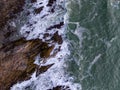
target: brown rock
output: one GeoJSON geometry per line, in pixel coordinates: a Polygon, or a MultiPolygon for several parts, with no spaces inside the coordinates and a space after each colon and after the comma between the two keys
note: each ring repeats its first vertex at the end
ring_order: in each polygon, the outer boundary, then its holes
{"type": "Polygon", "coordinates": [[[42,73],[46,72],[49,68],[53,66],[55,64],[51,64],[46,66],[41,66],[40,68],[38,67],[36,76],[37,76],[42,73]]]}
{"type": "Polygon", "coordinates": [[[42,50],[41,49],[40,57],[43,58],[48,58],[49,57],[51,52],[54,48],[54,46],[49,46],[51,47],[46,46],[42,46],[45,48],[42,50]]]}
{"type": "Polygon", "coordinates": [[[62,44],[63,42],[61,35],[58,34],[58,30],[56,33],[55,32],[52,38],[52,40],[55,40],[53,41],[59,43],[57,44],[62,44]]]}
{"type": "Polygon", "coordinates": [[[24,9],[22,8],[25,2],[25,0],[0,0],[0,28],[2,28],[6,23],[9,19],[15,17],[15,14],[24,9]]]}
{"type": "Polygon", "coordinates": [[[59,24],[54,24],[56,25],[51,26],[45,30],[50,30],[55,28],[60,29],[64,24],[64,22],[60,22],[59,24]]]}
{"type": "Polygon", "coordinates": [[[7,43],[5,43],[2,47],[1,49],[0,47],[0,90],[8,90],[11,86],[19,81],[25,80],[29,79],[31,74],[37,69],[37,76],[38,75],[45,72],[46,71],[50,68],[53,64],[47,66],[43,66],[39,68],[39,70],[36,68],[39,66],[37,66],[33,63],[34,61],[35,56],[38,55],[39,52],[43,58],[47,58],[49,57],[52,50],[53,50],[54,46],[48,47],[48,44],[44,42],[43,42],[40,40],[39,39],[26,41],[24,38],[21,38],[21,39],[7,43]]]}
{"type": "Polygon", "coordinates": [[[17,29],[15,27],[11,26],[10,27],[7,23],[4,28],[3,27],[1,31],[0,29],[0,43],[2,47],[3,45],[16,40],[21,38],[21,37],[17,31],[17,29]]]}
{"type": "Polygon", "coordinates": [[[54,3],[55,2],[57,1],[55,0],[49,0],[49,1],[47,5],[48,6],[52,6],[54,3]]]}
{"type": "MultiPolygon", "coordinates": [[[[19,81],[25,80],[30,78],[30,75],[36,70],[38,66],[37,66],[34,64],[33,64],[35,56],[38,55],[39,52],[42,58],[47,58],[49,57],[52,50],[53,50],[54,46],[49,47],[47,43],[43,42],[40,40],[39,39],[26,41],[24,38],[19,37],[18,39],[14,40],[10,40],[10,36],[11,37],[13,33],[16,33],[16,30],[12,30],[12,31],[8,29],[2,31],[5,32],[1,34],[2,38],[1,36],[0,40],[2,43],[1,42],[0,53],[0,90],[8,90],[10,87],[11,86],[19,81]],[[4,42],[5,41],[7,42],[4,42]]],[[[47,65],[49,66],[40,67],[39,72],[36,74],[38,75],[42,73],[43,73],[53,65],[47,65]]],[[[0,32],[2,32],[1,30],[0,32]]]]}
{"type": "MultiPolygon", "coordinates": [[[[43,66],[39,68],[33,63],[36,55],[40,54],[41,58],[47,58],[51,56],[50,54],[53,49],[54,49],[54,45],[52,46],[48,46],[48,43],[42,41],[38,39],[32,40],[27,41],[18,34],[16,28],[8,25],[6,23],[9,19],[13,18],[13,16],[17,13],[22,10],[22,6],[24,5],[24,0],[0,0],[0,90],[9,90],[11,86],[19,81],[27,80],[34,71],[37,70],[37,75],[38,75],[47,71],[53,64],[47,66],[43,66]]],[[[62,39],[60,35],[59,36],[57,31],[53,36],[52,39],[54,41],[60,44],[62,43],[62,39]]],[[[43,7],[36,9],[36,12],[39,13],[41,12],[42,8],[43,7]]],[[[58,24],[60,25],[56,25],[53,27],[57,28],[61,27],[62,24],[58,24]]],[[[50,5],[56,0],[50,0],[48,5],[50,5]]],[[[36,0],[32,0],[31,2],[36,2],[36,0]]],[[[60,90],[58,89],[52,89],[55,90],[60,90]]],[[[30,33],[28,32],[27,32],[28,34],[30,33]]],[[[58,88],[57,86],[56,88],[58,88]]]]}
{"type": "Polygon", "coordinates": [[[49,33],[45,33],[43,38],[46,38],[50,36],[50,34],[49,33]]]}
{"type": "Polygon", "coordinates": [[[44,6],[43,6],[41,7],[40,7],[34,10],[35,13],[38,14],[43,10],[44,6]]]}
{"type": "Polygon", "coordinates": [[[35,71],[36,65],[33,64],[34,60],[34,58],[40,51],[41,45],[42,47],[42,42],[39,40],[34,40],[26,41],[23,39],[19,40],[18,40],[9,44],[10,45],[5,46],[0,49],[0,90],[7,90],[11,87],[10,86],[14,84],[18,81],[24,80],[29,78],[29,74],[30,75],[35,71]]]}
{"type": "Polygon", "coordinates": [[[37,0],[31,0],[31,3],[33,3],[37,2],[37,0]]]}

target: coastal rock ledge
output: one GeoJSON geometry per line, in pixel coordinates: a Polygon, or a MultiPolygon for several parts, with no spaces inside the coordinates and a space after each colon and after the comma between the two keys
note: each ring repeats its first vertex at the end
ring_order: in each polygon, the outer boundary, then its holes
{"type": "MultiPolygon", "coordinates": [[[[17,39],[11,39],[11,36],[13,36],[13,34],[18,34],[16,29],[12,26],[8,26],[10,25],[6,22],[9,20],[16,18],[16,14],[23,10],[23,7],[25,3],[25,0],[0,0],[0,90],[10,90],[10,87],[16,83],[19,82],[26,80],[28,80],[33,72],[36,70],[37,74],[38,75],[47,71],[53,64],[48,65],[46,66],[42,66],[40,67],[35,64],[34,65],[34,60],[37,55],[40,54],[40,57],[44,58],[48,58],[49,57],[51,52],[54,48],[54,46],[49,46],[48,43],[41,41],[43,40],[37,39],[31,40],[27,40],[21,36],[13,37],[17,39]]],[[[57,43],[60,44],[62,43],[62,38],[56,32],[53,36],[52,40],[57,43]]],[[[68,87],[61,86],[58,86],[51,89],[48,90],[69,90],[68,87]]],[[[54,0],[50,0],[48,5],[49,5],[50,7],[54,0]]],[[[36,0],[31,0],[31,4],[32,3],[36,2],[36,0]]],[[[55,27],[57,27],[60,25],[55,25],[55,27]]],[[[63,25],[63,23],[59,24],[62,25],[63,25]]],[[[55,28],[54,27],[50,27],[53,28],[55,28]]]]}

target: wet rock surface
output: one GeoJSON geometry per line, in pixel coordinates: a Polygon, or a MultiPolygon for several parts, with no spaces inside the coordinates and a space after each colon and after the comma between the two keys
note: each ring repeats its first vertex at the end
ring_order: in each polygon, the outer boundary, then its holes
{"type": "Polygon", "coordinates": [[[46,29],[49,30],[56,28],[59,29],[64,25],[64,22],[60,22],[60,23],[53,26],[51,26],[48,28],[46,29]]]}
{"type": "Polygon", "coordinates": [[[38,66],[34,64],[34,59],[36,55],[40,53],[42,55],[46,58],[49,57],[51,51],[53,47],[50,47],[46,44],[48,43],[43,42],[40,40],[39,39],[26,41],[25,39],[21,38],[21,39],[11,42],[6,45],[4,45],[4,46],[0,48],[0,90],[8,90],[11,86],[12,85],[18,82],[19,81],[25,80],[29,79],[31,74],[37,69],[37,76],[42,73],[46,71],[50,68],[53,64],[45,66],[38,67],[38,66]],[[47,48],[49,49],[46,49],[47,48]]]}
{"type": "Polygon", "coordinates": [[[42,11],[44,7],[42,7],[44,6],[40,7],[34,10],[35,13],[38,14],[42,11]]]}
{"type": "Polygon", "coordinates": [[[63,43],[62,38],[58,33],[59,32],[55,32],[53,35],[53,37],[51,38],[53,41],[59,43],[57,44],[62,44],[63,43]]]}
{"type": "Polygon", "coordinates": [[[55,64],[50,64],[50,65],[38,67],[36,75],[37,76],[42,73],[46,72],[49,68],[53,66],[55,64]]]}
{"type": "Polygon", "coordinates": [[[35,40],[27,41],[23,39],[22,39],[20,40],[19,40],[9,43],[9,45],[5,46],[0,49],[0,90],[7,90],[9,89],[11,85],[15,84],[16,82],[20,80],[24,80],[27,79],[32,72],[33,70],[34,72],[35,66],[33,63],[34,61],[34,56],[35,56],[39,53],[39,49],[42,43],[41,44],[40,40],[35,40]],[[37,45],[37,48],[33,48],[33,47],[37,45]],[[32,68],[29,68],[30,67],[32,68]]]}
{"type": "Polygon", "coordinates": [[[57,0],[49,0],[48,4],[46,5],[48,6],[52,6],[56,1],[57,0]]]}
{"type": "MultiPolygon", "coordinates": [[[[20,35],[17,31],[17,28],[8,24],[7,21],[13,19],[11,18],[16,18],[16,14],[21,11],[23,10],[23,5],[25,4],[25,0],[0,0],[0,90],[9,90],[12,85],[18,82],[24,81],[29,79],[32,73],[36,71],[36,76],[47,71],[48,69],[54,65],[54,64],[55,63],[44,66],[37,66],[34,62],[35,57],[39,54],[41,58],[49,58],[51,56],[50,54],[53,50],[55,48],[54,44],[50,46],[49,47],[49,42],[42,41],[41,39],[37,39],[27,40],[20,35]]],[[[62,44],[63,43],[62,38],[58,33],[59,32],[55,32],[51,37],[50,40],[50,41],[54,41],[54,43],[62,44]]],[[[55,28],[59,29],[65,24],[62,22],[58,24],[56,24],[48,28],[50,30],[55,28]]],[[[35,9],[35,13],[38,14],[42,11],[44,7],[40,7],[40,8],[35,9]]],[[[64,90],[62,86],[58,86],[56,87],[49,90],[64,90]]],[[[52,6],[53,2],[54,4],[56,0],[49,0],[48,5],[48,6],[52,6]]],[[[48,34],[47,32],[45,35],[44,33],[45,38],[46,38],[51,35],[48,34]]],[[[35,3],[37,1],[35,0],[31,0],[31,3],[35,3]]],[[[59,48],[54,54],[60,51],[60,46],[59,48]]],[[[25,32],[29,34],[31,32],[29,31],[25,32]]],[[[32,24],[29,25],[32,26],[32,24]]],[[[43,59],[45,60],[47,59],[43,59]]]]}
{"type": "Polygon", "coordinates": [[[0,0],[0,28],[2,28],[9,19],[15,17],[15,14],[23,10],[22,6],[25,4],[25,0],[0,0]]]}

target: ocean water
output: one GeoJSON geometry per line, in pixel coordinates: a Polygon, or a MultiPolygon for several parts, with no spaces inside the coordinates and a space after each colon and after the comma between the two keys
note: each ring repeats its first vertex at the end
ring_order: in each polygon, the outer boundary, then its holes
{"type": "Polygon", "coordinates": [[[74,77],[76,83],[80,83],[82,88],[82,90],[120,90],[120,1],[118,0],[70,0],[68,5],[69,16],[68,25],[68,29],[67,36],[69,40],[69,48],[71,52],[71,54],[69,58],[70,60],[68,64],[68,68],[70,75],[74,77]]]}
{"type": "Polygon", "coordinates": [[[65,25],[62,28],[58,29],[52,29],[51,31],[47,32],[52,35],[56,31],[58,31],[60,36],[61,34],[64,41],[62,45],[55,44],[56,43],[49,42],[51,46],[53,43],[57,49],[60,45],[61,46],[61,50],[55,57],[49,58],[48,59],[46,63],[42,62],[40,57],[36,55],[35,63],[39,65],[47,65],[53,63],[55,63],[48,71],[42,74],[37,77],[35,77],[36,72],[34,72],[31,79],[20,83],[19,82],[12,87],[11,86],[11,90],[46,90],[51,89],[54,87],[59,86],[57,85],[69,86],[71,90],[120,90],[120,24],[120,1],[118,0],[56,0],[56,8],[54,13],[47,12],[51,9],[50,8],[46,6],[49,0],[37,0],[37,2],[29,6],[32,6],[29,10],[31,13],[28,18],[28,21],[33,24],[32,26],[28,26],[26,22],[21,28],[20,32],[27,40],[39,38],[45,41],[49,40],[50,37],[43,39],[43,34],[47,33],[46,32],[46,28],[47,28],[52,25],[57,24],[63,21],[65,25]],[[33,13],[33,9],[36,8],[41,7],[41,5],[45,7],[41,13],[37,15],[33,13]],[[28,31],[31,33],[29,35],[25,32],[28,31]],[[45,15],[47,15],[43,18],[40,18],[44,16],[45,15]],[[62,5],[62,8],[58,7],[62,5]],[[29,87],[29,89],[27,88],[25,87],[29,87]]]}

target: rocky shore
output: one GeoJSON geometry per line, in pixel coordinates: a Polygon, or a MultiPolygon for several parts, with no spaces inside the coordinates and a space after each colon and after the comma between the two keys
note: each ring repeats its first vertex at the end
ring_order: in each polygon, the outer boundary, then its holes
{"type": "Polygon", "coordinates": [[[6,23],[9,19],[14,18],[15,18],[15,14],[23,10],[23,5],[25,4],[25,0],[0,0],[0,28],[2,28],[6,23]]]}
{"type": "MultiPolygon", "coordinates": [[[[37,39],[27,40],[23,37],[19,35],[15,27],[14,26],[10,26],[7,22],[14,18],[16,18],[17,15],[16,14],[22,11],[25,3],[25,0],[0,0],[0,90],[10,90],[10,87],[14,84],[21,81],[28,80],[33,72],[37,72],[36,76],[47,71],[54,63],[49,65],[39,67],[38,65],[34,64],[34,60],[37,55],[39,54],[41,58],[47,58],[51,56],[51,54],[50,54],[53,50],[54,49],[54,45],[50,46],[48,44],[50,43],[40,40],[42,39],[37,39]],[[11,39],[14,38],[16,39],[11,39]]],[[[61,44],[63,43],[62,38],[58,33],[59,32],[55,32],[50,40],[54,42],[55,43],[61,44]]],[[[62,21],[61,23],[51,26],[46,30],[50,30],[53,28],[61,28],[64,24],[62,21]]],[[[64,86],[58,86],[48,90],[67,90],[62,88],[64,87],[64,86]]],[[[41,7],[39,8],[34,10],[36,14],[38,14],[42,11],[43,7],[41,7]]],[[[49,0],[48,6],[52,6],[52,4],[57,0],[49,0]]],[[[44,38],[48,37],[49,35],[50,34],[46,33],[44,34],[44,38]]],[[[53,52],[53,56],[60,50],[60,46],[59,48],[54,54],[53,52]]],[[[31,0],[31,3],[35,3],[37,1],[35,0],[31,0]]],[[[54,11],[53,9],[52,12],[54,11]]],[[[68,86],[67,89],[68,90],[68,86]]]]}

